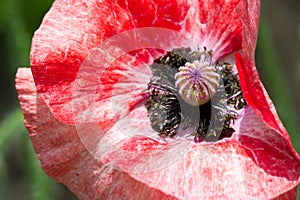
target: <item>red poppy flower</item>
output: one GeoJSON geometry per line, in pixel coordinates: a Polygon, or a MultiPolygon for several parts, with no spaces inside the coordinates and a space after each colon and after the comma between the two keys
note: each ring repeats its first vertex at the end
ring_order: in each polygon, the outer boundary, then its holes
{"type": "MultiPolygon", "coordinates": [[[[81,199],[295,199],[297,186],[300,179],[300,158],[292,147],[288,134],[282,124],[268,95],[259,79],[255,66],[254,57],[259,15],[259,1],[242,0],[176,1],[169,2],[159,1],[105,1],[56,0],[33,38],[31,53],[31,69],[18,69],[16,84],[20,102],[33,145],[45,171],[49,176],[66,185],[81,199]],[[229,129],[231,133],[214,142],[201,141],[202,131],[205,137],[210,132],[201,128],[196,130],[195,140],[191,139],[191,128],[183,129],[177,127],[179,120],[184,121],[186,117],[172,116],[172,122],[163,121],[172,129],[156,128],[155,114],[161,116],[165,108],[174,109],[175,101],[171,103],[167,100],[176,98],[166,89],[160,90],[157,97],[155,92],[165,86],[156,86],[162,78],[155,79],[154,62],[168,62],[174,58],[178,62],[178,57],[172,57],[172,52],[179,49],[193,49],[185,56],[199,56],[199,62],[189,62],[177,70],[176,83],[172,88],[177,88],[184,101],[192,106],[196,103],[200,107],[206,104],[205,92],[215,92],[220,85],[202,88],[200,83],[191,89],[186,86],[192,79],[183,79],[187,70],[195,72],[192,77],[196,82],[201,75],[200,71],[193,71],[199,65],[203,66],[212,63],[223,67],[229,61],[233,71],[238,72],[239,80],[233,83],[240,84],[241,91],[247,104],[238,105],[234,115],[221,130],[227,133],[229,129]],[[150,106],[162,108],[153,114],[150,106]],[[172,135],[174,137],[164,137],[157,134],[157,129],[160,134],[172,135]],[[205,47],[201,54],[196,52],[205,47]]],[[[213,75],[210,68],[206,68],[205,75],[217,78],[223,74],[213,75]]],[[[226,112],[230,106],[224,103],[226,112]]],[[[169,76],[163,72],[161,76],[169,76]]]]}

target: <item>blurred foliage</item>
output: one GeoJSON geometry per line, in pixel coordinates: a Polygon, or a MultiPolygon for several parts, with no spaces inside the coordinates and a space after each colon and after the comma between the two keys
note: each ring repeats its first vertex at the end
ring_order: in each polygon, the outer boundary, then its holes
{"type": "Polygon", "coordinates": [[[8,12],[7,7],[8,7],[7,4],[8,0],[3,0],[0,4],[0,31],[1,33],[4,28],[4,25],[7,20],[8,15],[7,12],[8,12]]]}
{"type": "MultiPolygon", "coordinates": [[[[29,67],[29,55],[31,39],[35,30],[38,28],[44,15],[52,4],[53,0],[1,0],[0,5],[0,57],[1,61],[0,68],[1,103],[0,124],[0,199],[10,200],[21,199],[39,200],[62,199],[77,199],[66,188],[49,178],[43,173],[36,155],[33,150],[26,130],[23,124],[23,118],[18,104],[17,97],[14,86],[14,78],[17,67],[24,66],[29,67]]],[[[294,84],[289,84],[289,79],[284,77],[286,70],[297,70],[299,80],[300,76],[300,62],[299,58],[287,58],[290,59],[297,59],[298,66],[286,66],[282,67],[282,55],[276,51],[277,46],[274,43],[274,38],[270,37],[272,31],[269,25],[270,20],[263,20],[260,27],[258,48],[257,53],[258,67],[262,80],[274,102],[280,116],[287,129],[289,130],[293,144],[297,151],[300,152],[299,128],[299,106],[297,103],[297,97],[299,100],[299,90],[295,95],[294,84]]],[[[299,38],[294,40],[299,42],[300,38],[300,23],[297,22],[289,26],[296,26],[296,33],[299,38]]],[[[277,4],[273,2],[263,1],[263,16],[268,5],[277,4]]],[[[298,0],[291,0],[286,4],[290,4],[290,8],[295,7],[298,0]]],[[[291,15],[290,19],[294,19],[295,15],[291,15]]],[[[282,42],[286,42],[286,38],[282,38],[282,42]]],[[[265,18],[272,18],[270,14],[265,18]]],[[[275,12],[277,16],[280,12],[275,12]]]]}

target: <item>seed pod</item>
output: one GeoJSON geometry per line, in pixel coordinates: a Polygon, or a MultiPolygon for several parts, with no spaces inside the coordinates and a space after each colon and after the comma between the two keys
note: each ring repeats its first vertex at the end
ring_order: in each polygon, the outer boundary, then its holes
{"type": "Polygon", "coordinates": [[[175,85],[178,89],[178,91],[182,98],[185,102],[191,105],[196,106],[202,105],[209,101],[216,92],[216,91],[219,86],[219,82],[220,76],[216,71],[214,66],[210,62],[206,60],[196,60],[192,63],[187,62],[185,66],[179,67],[179,72],[175,76],[176,81],[175,85]]]}

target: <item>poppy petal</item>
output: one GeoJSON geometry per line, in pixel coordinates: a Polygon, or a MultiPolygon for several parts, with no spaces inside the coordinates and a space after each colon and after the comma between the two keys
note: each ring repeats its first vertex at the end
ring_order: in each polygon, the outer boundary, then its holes
{"type": "MultiPolygon", "coordinates": [[[[241,124],[239,132],[243,133],[237,139],[224,139],[216,143],[207,143],[203,145],[192,145],[171,164],[159,170],[148,173],[127,173],[114,169],[108,159],[105,165],[97,160],[88,152],[78,136],[76,126],[63,124],[53,117],[44,103],[40,101],[29,69],[19,69],[16,81],[16,85],[25,119],[25,123],[30,133],[33,145],[41,161],[44,170],[51,177],[65,184],[81,199],[94,199],[113,198],[126,199],[131,198],[142,199],[148,197],[170,199],[197,199],[201,198],[222,199],[247,199],[251,198],[264,199],[276,198],[287,191],[292,190],[280,198],[295,194],[295,187],[299,181],[299,165],[295,160],[295,155],[291,152],[289,144],[283,139],[276,137],[277,133],[264,124],[251,107],[246,108],[247,115],[237,123],[241,124]],[[266,135],[272,139],[269,143],[261,141],[259,135],[266,135]],[[169,183],[173,184],[166,184],[166,179],[169,183]]],[[[167,148],[164,145],[145,137],[135,137],[128,140],[124,140],[115,146],[117,151],[121,146],[126,151],[141,155],[146,154],[156,149],[167,148]]],[[[135,160],[131,160],[127,165],[134,165],[135,160]]],[[[117,162],[118,167],[122,169],[122,162],[117,162]]],[[[115,157],[118,152],[112,152],[111,156],[115,157]]],[[[159,160],[154,157],[153,162],[166,160],[159,160]]]]}
{"type": "Polygon", "coordinates": [[[244,2],[239,9],[240,13],[240,17],[243,24],[243,39],[242,46],[243,44],[242,56],[239,52],[235,56],[237,68],[240,80],[241,87],[244,95],[249,105],[253,107],[257,113],[269,126],[278,131],[289,141],[289,137],[287,132],[280,120],[276,112],[276,110],[269,96],[260,80],[255,64],[254,55],[256,44],[258,32],[259,13],[259,9],[260,1],[242,1],[244,2]],[[246,15],[244,10],[248,10],[253,15],[246,15]]]}
{"type": "MultiPolygon", "coordinates": [[[[231,35],[220,25],[220,31],[216,30],[216,34],[223,45],[219,45],[207,34],[208,41],[201,40],[201,34],[195,32],[202,24],[195,25],[187,20],[181,30],[187,35],[192,34],[199,35],[198,41],[223,49],[218,56],[223,56],[233,50],[240,50],[241,22],[243,23],[243,56],[237,53],[236,62],[243,91],[249,104],[236,125],[236,133],[232,137],[213,143],[183,145],[176,158],[166,152],[173,147],[177,147],[175,143],[163,143],[145,135],[147,126],[141,125],[146,123],[141,107],[135,108],[147,94],[143,93],[143,86],[148,80],[137,80],[134,75],[149,74],[149,68],[142,64],[149,62],[146,58],[148,53],[151,61],[154,57],[149,50],[141,56],[134,53],[129,53],[115,60],[112,65],[96,71],[102,76],[92,77],[92,81],[102,83],[97,85],[96,92],[84,87],[79,88],[91,92],[96,100],[95,110],[82,116],[88,118],[88,114],[96,112],[97,120],[99,113],[102,120],[95,124],[66,125],[60,122],[74,124],[78,120],[76,114],[88,110],[84,104],[79,104],[79,109],[74,111],[74,89],[82,64],[90,54],[93,48],[112,35],[125,30],[125,23],[130,28],[136,27],[134,23],[143,23],[142,16],[135,16],[134,7],[121,8],[105,1],[98,4],[94,2],[80,3],[73,2],[64,8],[66,1],[56,1],[40,29],[36,34],[31,57],[32,70],[42,102],[37,95],[29,69],[20,69],[17,75],[17,88],[26,123],[36,151],[46,172],[58,181],[65,184],[82,199],[113,198],[125,199],[132,198],[140,199],[147,197],[170,199],[197,199],[201,198],[240,199],[256,198],[261,199],[275,198],[288,191],[291,196],[295,194],[293,189],[299,183],[299,157],[293,149],[287,134],[278,117],[272,103],[258,78],[253,59],[257,30],[259,3],[245,0],[239,10],[240,21],[232,21],[237,24],[230,31],[231,35]],[[123,30],[118,24],[107,29],[101,23],[110,15],[111,10],[104,12],[102,16],[96,12],[104,8],[111,8],[121,20],[111,21],[122,24],[123,30]],[[136,173],[134,166],[139,166],[142,172],[149,159],[149,151],[152,158],[151,162],[164,167],[159,170],[146,173],[136,173]],[[116,135],[116,141],[108,140],[112,146],[103,152],[103,138],[116,135]],[[101,129],[94,138],[92,128],[101,129]],[[57,39],[62,39],[66,36],[66,43],[59,44],[57,39]],[[77,24],[78,20],[86,16],[88,20],[77,24]],[[64,13],[65,18],[58,20],[59,13],[64,13]],[[119,108],[111,110],[113,101],[119,108]],[[132,135],[121,134],[131,132],[125,129],[134,130],[132,135]],[[90,26],[80,27],[93,20],[90,26]],[[93,32],[100,31],[102,26],[107,32],[93,32]],[[82,137],[81,133],[88,133],[86,138],[82,137]],[[65,24],[69,32],[61,28],[65,24]],[[93,23],[96,18],[101,25],[93,23]],[[114,99],[118,94],[123,97],[114,99]],[[130,87],[137,91],[131,92],[130,87]],[[88,9],[94,9],[92,14],[88,9]],[[166,180],[172,183],[166,185],[166,180]],[[255,98],[250,96],[257,93],[255,98]],[[52,48],[51,43],[57,45],[52,48]],[[53,117],[49,109],[58,120],[53,117]],[[137,137],[134,133],[141,133],[137,137]],[[134,126],[133,121],[138,122],[134,126]],[[202,154],[208,150],[208,154],[202,154]],[[115,169],[128,172],[121,172],[115,169]],[[123,86],[128,84],[128,88],[123,86]],[[119,128],[123,126],[125,130],[119,128]]],[[[211,5],[218,4],[223,8],[227,6],[233,12],[227,13],[237,18],[237,1],[208,1],[195,5],[191,5],[186,15],[198,23],[194,10],[205,8],[213,9],[211,5]]],[[[157,26],[165,24],[176,29],[177,17],[172,13],[170,17],[175,24],[168,24],[167,18],[161,17],[162,21],[157,22],[157,26]]],[[[210,14],[202,11],[200,19],[204,22],[210,14]]],[[[88,73],[79,80],[85,81],[95,70],[87,71],[88,73]]],[[[221,8],[219,20],[225,18],[226,14],[221,8]]],[[[89,123],[94,121],[86,121],[79,117],[79,122],[89,123]]],[[[172,10],[166,10],[168,14],[172,10]]]]}
{"type": "Polygon", "coordinates": [[[44,19],[42,24],[33,37],[32,46],[30,55],[31,67],[37,87],[40,96],[57,118],[64,122],[68,122],[72,121],[73,113],[70,101],[72,101],[72,84],[82,63],[89,53],[90,49],[95,47],[106,39],[124,30],[133,28],[128,15],[123,9],[116,6],[110,1],[88,1],[84,2],[76,0],[72,1],[64,0],[59,0],[54,2],[50,10],[44,19]]]}
{"type": "Polygon", "coordinates": [[[243,117],[236,122],[240,128],[236,130],[239,134],[234,134],[233,138],[226,139],[213,143],[202,143],[198,145],[178,143],[180,145],[169,143],[164,145],[159,143],[154,145],[151,143],[158,143],[146,137],[129,137],[115,144],[103,156],[103,162],[112,163],[119,169],[126,171],[134,178],[154,188],[159,189],[165,193],[176,197],[180,199],[199,199],[203,198],[222,199],[231,199],[233,196],[236,199],[249,199],[253,198],[262,199],[269,199],[277,197],[297,186],[300,179],[300,167],[297,155],[295,155],[289,143],[284,137],[280,137],[277,132],[265,125],[251,107],[247,107],[242,115],[243,117]],[[173,184],[166,184],[166,180],[171,183],[173,184]],[[169,152],[164,156],[167,151],[169,152]]]}
{"type": "MultiPolygon", "coordinates": [[[[74,120],[73,99],[72,89],[79,70],[83,63],[92,52],[97,47],[109,38],[130,29],[145,27],[158,27],[176,31],[196,42],[201,49],[204,46],[214,51],[215,60],[241,49],[241,25],[236,11],[239,1],[235,0],[226,1],[222,0],[199,1],[193,2],[179,0],[170,2],[152,1],[119,1],[116,3],[109,1],[92,1],[82,2],[78,0],[71,1],[63,0],[57,0],[45,17],[40,27],[35,33],[32,43],[32,47],[30,56],[31,62],[31,67],[40,97],[48,106],[56,118],[65,123],[74,124],[74,120]],[[175,13],[173,9],[177,9],[175,13]]],[[[172,40],[170,37],[169,45],[169,49],[176,47],[183,39],[172,40]]],[[[141,57],[141,62],[145,63],[150,60],[141,57]]]]}
{"type": "Polygon", "coordinates": [[[142,199],[146,197],[153,199],[177,199],[173,197],[142,183],[135,180],[126,173],[114,169],[108,165],[104,165],[99,162],[86,150],[79,137],[75,126],[63,124],[56,119],[49,111],[46,105],[38,97],[36,89],[30,69],[20,68],[17,73],[16,78],[16,87],[19,93],[19,99],[25,119],[25,124],[30,133],[29,135],[35,150],[41,162],[43,168],[46,173],[57,181],[64,184],[81,199],[91,200],[100,199],[142,199]],[[140,193],[135,191],[144,191],[140,193]]]}

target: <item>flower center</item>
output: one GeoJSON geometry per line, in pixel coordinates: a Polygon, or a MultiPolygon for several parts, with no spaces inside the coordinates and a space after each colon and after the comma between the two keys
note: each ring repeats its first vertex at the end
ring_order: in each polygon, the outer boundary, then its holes
{"type": "Polygon", "coordinates": [[[152,127],[159,135],[173,137],[179,132],[186,130],[191,130],[190,134],[194,136],[194,141],[199,142],[203,140],[210,141],[214,141],[226,137],[230,137],[235,130],[230,126],[237,117],[235,110],[240,109],[247,105],[241,90],[237,74],[233,74],[233,66],[227,63],[218,63],[214,64],[212,61],[212,52],[205,49],[201,52],[192,51],[188,48],[175,49],[154,61],[150,67],[152,72],[152,76],[148,86],[151,95],[145,104],[152,127]]]}
{"type": "Polygon", "coordinates": [[[212,96],[216,93],[216,89],[219,87],[220,75],[216,72],[215,68],[212,64],[211,59],[211,55],[204,53],[204,59],[198,60],[194,60],[193,63],[188,62],[183,66],[180,67],[178,72],[174,75],[176,80],[175,85],[178,89],[179,93],[185,102],[194,106],[202,105],[210,100],[212,96]]]}

